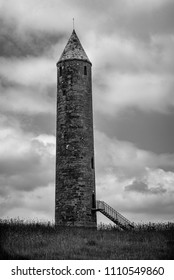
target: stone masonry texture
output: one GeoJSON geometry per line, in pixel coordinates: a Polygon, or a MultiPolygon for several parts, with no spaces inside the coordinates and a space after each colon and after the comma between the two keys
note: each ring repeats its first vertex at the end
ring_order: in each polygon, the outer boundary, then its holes
{"type": "Polygon", "coordinates": [[[57,117],[56,140],[56,192],[55,221],[56,225],[69,226],[73,226],[96,227],[96,212],[91,209],[95,208],[95,176],[94,153],[93,126],[92,93],[91,63],[85,53],[74,30],[61,57],[57,64],[57,117]]]}

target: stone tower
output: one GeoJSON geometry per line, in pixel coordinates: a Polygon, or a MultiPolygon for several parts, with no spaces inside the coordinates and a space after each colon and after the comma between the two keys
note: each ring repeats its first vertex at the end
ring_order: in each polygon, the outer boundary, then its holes
{"type": "Polygon", "coordinates": [[[57,117],[56,140],[56,190],[55,221],[56,225],[69,226],[75,226],[96,227],[96,219],[95,204],[96,200],[95,195],[95,177],[94,154],[93,125],[92,98],[92,91],[91,64],[76,34],[74,29],[72,34],[57,64],[57,117]]]}

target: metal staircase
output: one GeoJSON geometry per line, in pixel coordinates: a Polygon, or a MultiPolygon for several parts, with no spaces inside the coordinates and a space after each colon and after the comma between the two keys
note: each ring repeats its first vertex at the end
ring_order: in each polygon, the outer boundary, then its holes
{"type": "Polygon", "coordinates": [[[121,228],[125,230],[129,230],[133,228],[134,228],[134,224],[127,219],[118,212],[103,201],[96,200],[96,211],[100,211],[103,214],[113,222],[121,228]]]}

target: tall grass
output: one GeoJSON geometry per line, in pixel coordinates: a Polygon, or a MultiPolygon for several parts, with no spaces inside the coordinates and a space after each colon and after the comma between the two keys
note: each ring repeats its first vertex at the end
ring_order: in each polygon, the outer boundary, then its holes
{"type": "Polygon", "coordinates": [[[46,224],[37,222],[26,222],[18,220],[0,220],[0,259],[84,259],[150,259],[174,259],[174,224],[170,223],[166,224],[151,224],[137,225],[135,229],[131,231],[126,231],[120,230],[116,227],[103,225],[99,225],[98,230],[79,228],[72,228],[68,227],[64,228],[57,228],[51,223],[46,224]]]}

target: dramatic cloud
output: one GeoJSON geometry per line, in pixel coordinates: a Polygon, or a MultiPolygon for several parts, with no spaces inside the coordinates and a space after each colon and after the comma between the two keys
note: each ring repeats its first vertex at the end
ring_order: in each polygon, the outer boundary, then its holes
{"type": "Polygon", "coordinates": [[[0,192],[5,195],[6,201],[8,205],[8,202],[7,198],[12,196],[15,192],[19,193],[19,199],[20,195],[19,191],[22,191],[23,196],[25,192],[28,193],[40,187],[46,188],[50,184],[54,182],[55,142],[55,138],[45,135],[41,135],[36,138],[31,133],[24,134],[20,128],[16,126],[11,127],[5,123],[6,119],[2,122],[1,120],[0,141],[0,192]]]}
{"type": "Polygon", "coordinates": [[[173,78],[173,63],[174,58],[171,47],[174,45],[173,37],[167,38],[152,38],[151,44],[143,44],[135,40],[123,39],[115,36],[108,38],[106,37],[100,38],[99,42],[95,37],[95,50],[93,56],[96,66],[94,78],[95,82],[95,99],[96,109],[106,114],[111,114],[113,115],[124,108],[134,107],[144,111],[168,112],[174,104],[173,89],[174,89],[173,78]]]}
{"type": "Polygon", "coordinates": [[[27,58],[20,59],[12,58],[11,59],[5,58],[0,58],[0,75],[9,82],[18,83],[18,84],[27,86],[38,85],[42,86],[55,84],[55,61],[48,59],[44,57],[35,58],[31,57],[27,57],[27,58]]]}
{"type": "Polygon", "coordinates": [[[56,69],[54,61],[45,57],[36,58],[30,57],[19,59],[14,58],[12,59],[4,58],[0,58],[0,69],[1,83],[0,87],[1,97],[1,102],[0,107],[2,111],[12,111],[20,113],[51,113],[55,114],[54,108],[55,96],[56,92],[55,75],[55,69],[56,69]]]}
{"type": "Polygon", "coordinates": [[[13,217],[28,218],[49,219],[54,216],[52,215],[54,207],[54,177],[55,155],[55,137],[47,135],[41,135],[35,138],[32,134],[24,134],[19,127],[3,126],[1,121],[0,146],[0,191],[1,217],[13,217]],[[47,202],[49,198],[49,204],[47,202]]]}
{"type": "Polygon", "coordinates": [[[149,194],[158,194],[166,192],[167,191],[163,188],[164,187],[160,185],[154,188],[149,188],[147,184],[143,182],[139,181],[136,181],[136,179],[133,183],[125,187],[125,190],[128,191],[138,192],[146,194],[146,193],[149,194]]]}
{"type": "Polygon", "coordinates": [[[173,170],[174,155],[168,154],[160,154],[160,155],[150,152],[141,150],[137,148],[131,143],[108,138],[107,136],[100,132],[96,132],[95,145],[96,143],[96,160],[97,194],[100,200],[104,199],[106,202],[111,204],[115,209],[119,210],[131,219],[135,221],[140,221],[140,217],[144,219],[147,222],[151,214],[151,220],[157,215],[158,221],[164,221],[167,216],[171,218],[173,210],[172,206],[174,202],[174,191],[173,187],[174,181],[174,173],[169,171],[163,171],[172,168],[173,170]],[[159,217],[157,212],[162,213],[163,211],[163,216],[159,217]],[[160,169],[161,165],[165,169],[160,169]],[[137,213],[141,213],[139,217],[137,213]],[[146,217],[144,213],[148,213],[146,217]]]}
{"type": "Polygon", "coordinates": [[[139,149],[136,146],[129,142],[118,141],[117,139],[111,139],[103,133],[97,131],[95,132],[96,158],[96,167],[98,172],[102,174],[104,172],[108,170],[112,170],[116,174],[117,178],[118,176],[126,178],[138,177],[146,173],[146,168],[150,168],[154,169],[163,167],[163,169],[174,169],[174,154],[157,154],[147,151],[139,149]]]}
{"type": "Polygon", "coordinates": [[[36,220],[40,221],[51,220],[53,221],[54,205],[55,205],[54,200],[54,185],[50,185],[47,187],[43,188],[41,187],[36,189],[31,192],[26,193],[22,191],[14,191],[10,188],[8,195],[9,196],[5,195],[3,199],[0,200],[1,206],[1,217],[15,218],[36,220]]]}

